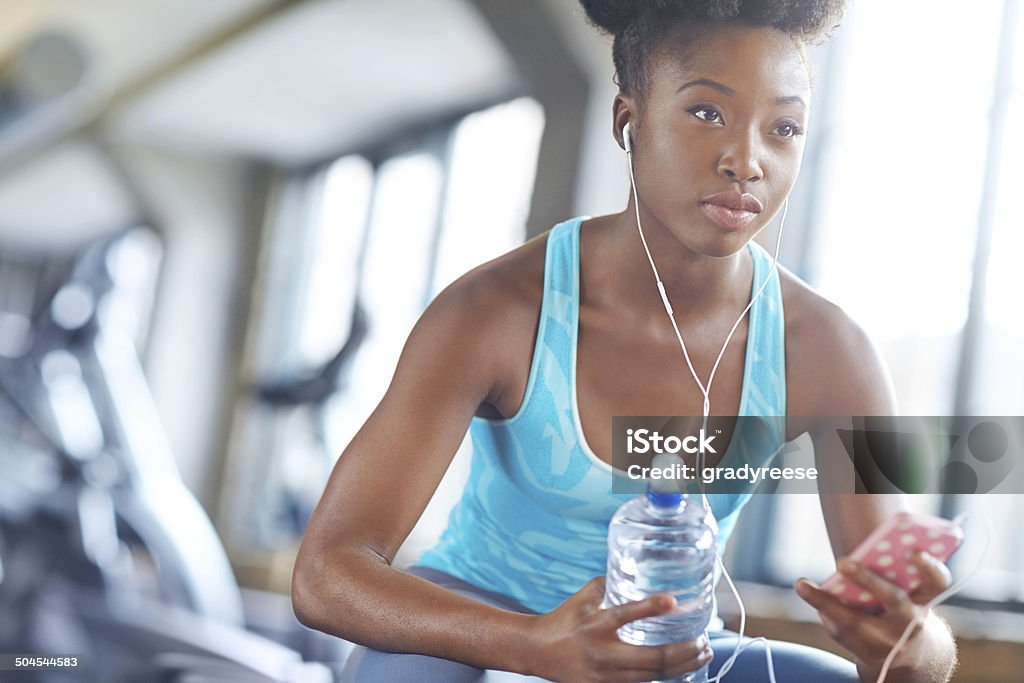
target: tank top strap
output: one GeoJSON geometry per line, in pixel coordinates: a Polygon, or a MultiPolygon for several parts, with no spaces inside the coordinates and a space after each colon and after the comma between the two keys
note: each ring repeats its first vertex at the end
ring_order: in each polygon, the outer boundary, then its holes
{"type": "MultiPolygon", "coordinates": [[[[772,273],[772,256],[756,242],[750,241],[748,248],[754,263],[752,295],[760,288],[766,277],[771,276],[762,294],[751,309],[748,330],[750,341],[747,348],[744,373],[744,392],[741,414],[774,417],[785,416],[786,406],[785,321],[779,274],[777,269],[772,273]]],[[[775,429],[784,428],[784,420],[773,420],[775,429]]],[[[780,444],[785,433],[778,434],[780,444]]]]}
{"type": "Polygon", "coordinates": [[[579,240],[580,226],[588,217],[577,217],[556,225],[550,232],[546,249],[544,294],[542,307],[547,307],[543,317],[570,328],[575,328],[579,305],[579,240]]]}
{"type": "Polygon", "coordinates": [[[578,270],[579,252],[579,225],[588,218],[584,216],[570,219],[555,226],[549,231],[546,244],[542,299],[536,340],[526,392],[520,410],[506,424],[520,421],[548,423],[554,420],[560,433],[572,434],[572,419],[571,386],[579,302],[578,270]]]}

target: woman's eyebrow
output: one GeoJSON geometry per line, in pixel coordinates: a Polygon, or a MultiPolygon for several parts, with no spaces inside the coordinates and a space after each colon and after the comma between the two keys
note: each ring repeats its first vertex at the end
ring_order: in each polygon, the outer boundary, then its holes
{"type": "MultiPolygon", "coordinates": [[[[675,91],[678,93],[688,88],[701,85],[711,88],[730,96],[736,94],[734,89],[717,81],[706,78],[700,78],[683,84],[675,91]]],[[[794,103],[799,104],[806,108],[806,102],[802,97],[795,95],[783,96],[776,98],[775,102],[779,105],[794,103]]]]}
{"type": "Polygon", "coordinates": [[[799,104],[805,108],[807,107],[806,102],[799,96],[794,95],[781,97],[776,98],[775,102],[780,105],[792,103],[796,103],[799,104]]]}
{"type": "Polygon", "coordinates": [[[703,85],[719,91],[727,95],[732,95],[736,92],[734,89],[711,79],[701,78],[683,84],[677,89],[677,93],[694,86],[703,85]]]}

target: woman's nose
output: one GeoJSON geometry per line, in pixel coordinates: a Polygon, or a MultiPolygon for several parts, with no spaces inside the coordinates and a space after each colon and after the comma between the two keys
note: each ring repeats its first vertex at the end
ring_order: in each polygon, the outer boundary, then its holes
{"type": "Polygon", "coordinates": [[[764,174],[754,141],[746,136],[742,139],[737,139],[728,149],[723,152],[718,165],[718,171],[721,176],[730,182],[755,182],[763,178],[764,174]]]}

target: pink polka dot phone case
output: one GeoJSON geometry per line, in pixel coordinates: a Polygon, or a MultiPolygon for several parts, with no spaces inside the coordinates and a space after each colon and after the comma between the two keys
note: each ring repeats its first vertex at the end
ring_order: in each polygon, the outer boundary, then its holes
{"type": "MultiPolygon", "coordinates": [[[[898,585],[909,593],[916,589],[922,582],[919,570],[910,558],[915,552],[926,551],[944,563],[959,547],[963,540],[963,531],[950,521],[936,516],[902,512],[883,523],[873,532],[851,553],[850,557],[866,566],[880,576],[898,585]]],[[[882,605],[874,595],[838,572],[821,584],[822,589],[835,594],[842,602],[868,612],[877,613],[882,610],[882,605]]]]}

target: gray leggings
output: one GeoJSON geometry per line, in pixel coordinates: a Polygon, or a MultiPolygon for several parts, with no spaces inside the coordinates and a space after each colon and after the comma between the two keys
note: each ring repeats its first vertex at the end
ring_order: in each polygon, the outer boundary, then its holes
{"type": "MultiPolygon", "coordinates": [[[[341,678],[342,683],[481,683],[486,672],[473,666],[450,660],[418,654],[388,653],[357,646],[348,660],[341,678]]],[[[859,683],[860,679],[852,663],[834,654],[797,644],[772,640],[771,651],[777,683],[794,683],[805,680],[817,683],[859,683]]],[[[505,596],[481,589],[442,572],[426,567],[412,566],[408,572],[455,592],[507,610],[531,614],[536,613],[505,596]]],[[[758,644],[743,651],[722,683],[760,683],[769,680],[764,647],[758,644]]],[[[713,631],[708,634],[715,657],[710,668],[710,675],[714,675],[736,648],[737,633],[729,631],[713,631]]],[[[524,681],[537,679],[523,677],[524,681]]]]}

